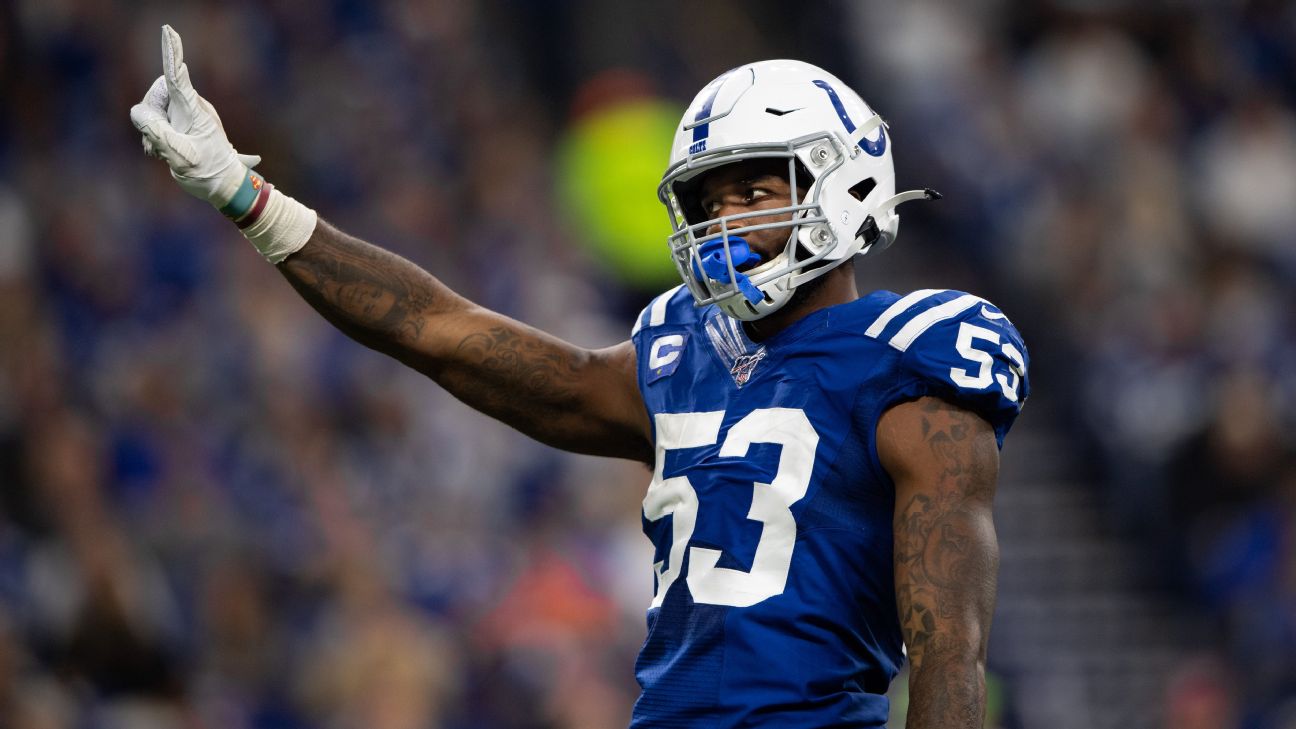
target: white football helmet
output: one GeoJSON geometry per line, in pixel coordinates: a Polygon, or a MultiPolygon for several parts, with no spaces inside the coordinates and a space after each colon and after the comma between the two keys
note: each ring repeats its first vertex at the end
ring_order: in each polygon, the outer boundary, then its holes
{"type": "Polygon", "coordinates": [[[893,208],[908,200],[940,197],[931,189],[896,195],[892,157],[885,122],[851,89],[834,76],[813,65],[793,60],[768,60],[734,68],[710,82],[692,101],[675,135],[668,168],[657,193],[668,208],[674,231],[669,240],[672,256],[680,274],[699,306],[715,303],[729,315],[741,320],[755,320],[777,311],[789,301],[797,287],[820,276],[854,255],[883,250],[894,241],[900,221],[893,208]],[[724,165],[758,158],[785,158],[793,197],[791,206],[706,219],[696,190],[702,174],[724,165]],[[747,253],[745,245],[736,246],[734,236],[754,229],[788,227],[788,242],[780,255],[744,272],[740,270],[747,253]],[[743,227],[738,220],[790,213],[790,221],[743,227]],[[798,187],[806,188],[804,199],[796,200],[798,187]],[[706,234],[711,226],[719,226],[719,233],[706,234]]]}

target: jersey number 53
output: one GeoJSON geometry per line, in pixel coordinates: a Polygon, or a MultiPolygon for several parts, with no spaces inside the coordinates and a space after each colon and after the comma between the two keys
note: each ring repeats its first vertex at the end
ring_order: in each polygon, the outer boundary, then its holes
{"type": "Polygon", "coordinates": [[[763,523],[750,571],[718,567],[720,550],[688,545],[695,529],[699,503],[697,495],[687,476],[662,477],[667,450],[704,447],[718,442],[724,411],[656,414],[657,443],[655,473],[644,500],[644,516],[652,522],[673,514],[671,543],[667,560],[654,564],[658,585],[651,607],[660,607],[671,585],[681,576],[686,550],[690,561],[686,582],[695,603],[748,607],[784,592],[798,529],[790,507],[805,496],[811,478],[819,436],[802,410],[785,408],[767,408],[753,411],[731,426],[719,450],[719,457],[745,457],[750,446],[757,443],[779,444],[783,447],[775,476],[769,483],[753,483],[752,504],[746,518],[763,523]]]}

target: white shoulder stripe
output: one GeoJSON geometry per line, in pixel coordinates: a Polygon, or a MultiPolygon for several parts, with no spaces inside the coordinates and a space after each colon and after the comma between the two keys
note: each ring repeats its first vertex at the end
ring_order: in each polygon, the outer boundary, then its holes
{"type": "Polygon", "coordinates": [[[632,338],[645,326],[658,326],[664,323],[669,302],[678,291],[683,287],[683,283],[657,296],[638,316],[631,333],[632,338]]]}
{"type": "Polygon", "coordinates": [[[865,332],[866,336],[876,338],[892,320],[921,300],[935,294],[942,293],[948,290],[942,289],[925,289],[912,292],[896,301],[881,314],[868,328],[865,332]]]}
{"type": "Polygon", "coordinates": [[[650,304],[650,319],[648,323],[649,326],[659,326],[665,322],[667,307],[670,301],[679,290],[683,288],[683,283],[662,294],[650,304]]]}
{"type": "Polygon", "coordinates": [[[979,303],[987,304],[982,298],[971,294],[966,294],[950,301],[927,310],[916,316],[906,323],[889,342],[890,346],[902,352],[906,350],[922,333],[935,324],[954,317],[979,303]]]}

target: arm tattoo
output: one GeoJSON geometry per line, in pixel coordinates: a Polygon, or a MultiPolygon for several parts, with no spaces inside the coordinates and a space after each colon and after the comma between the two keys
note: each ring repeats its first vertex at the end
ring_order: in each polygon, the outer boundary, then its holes
{"type": "Polygon", "coordinates": [[[350,337],[424,373],[465,403],[543,442],[573,451],[651,461],[645,424],[633,419],[642,411],[633,401],[633,361],[595,355],[469,303],[424,270],[399,256],[352,237],[321,221],[307,245],[277,266],[282,274],[311,306],[350,337]]]}
{"type": "Polygon", "coordinates": [[[473,366],[473,376],[464,380],[456,394],[479,409],[500,414],[501,419],[520,428],[524,420],[553,414],[538,411],[533,405],[539,401],[561,411],[575,410],[578,404],[575,385],[580,376],[571,356],[539,340],[522,336],[516,331],[502,325],[467,335],[458,344],[457,351],[465,361],[473,366]]]}
{"type": "Polygon", "coordinates": [[[443,300],[457,298],[443,285],[412,263],[394,254],[346,235],[321,223],[310,244],[279,265],[279,270],[310,305],[347,334],[367,345],[388,353],[397,354],[401,348],[413,346],[421,337],[428,317],[443,300]]]}
{"type": "Polygon", "coordinates": [[[922,453],[936,465],[936,482],[925,486],[898,511],[894,523],[898,610],[912,666],[908,727],[982,727],[984,711],[984,685],[983,666],[994,599],[998,557],[990,510],[997,468],[995,454],[980,450],[995,447],[992,439],[972,437],[982,425],[975,415],[931,397],[921,402],[922,453]]]}

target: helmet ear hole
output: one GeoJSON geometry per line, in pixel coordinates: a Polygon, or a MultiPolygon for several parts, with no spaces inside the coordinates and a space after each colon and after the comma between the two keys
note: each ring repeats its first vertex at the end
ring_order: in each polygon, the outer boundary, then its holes
{"type": "Polygon", "coordinates": [[[868,177],[852,186],[847,191],[857,200],[862,202],[877,185],[875,178],[868,177]]]}

